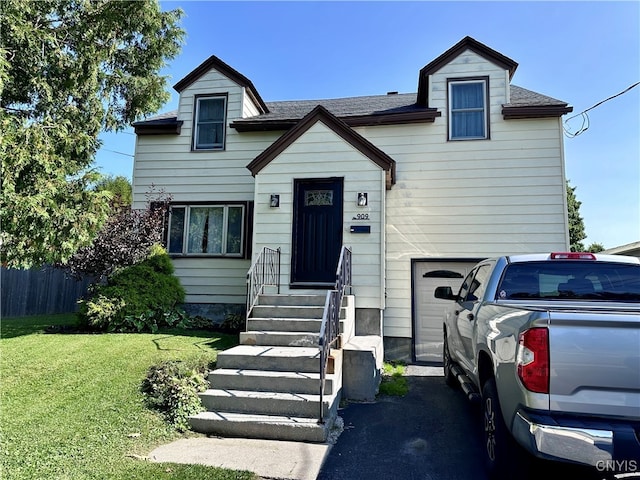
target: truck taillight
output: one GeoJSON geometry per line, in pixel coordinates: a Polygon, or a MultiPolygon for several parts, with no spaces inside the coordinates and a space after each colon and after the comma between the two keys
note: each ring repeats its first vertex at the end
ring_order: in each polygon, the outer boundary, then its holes
{"type": "Polygon", "coordinates": [[[520,333],[519,346],[516,362],[518,375],[523,384],[529,391],[540,393],[549,393],[549,353],[548,328],[533,328],[520,333]]]}

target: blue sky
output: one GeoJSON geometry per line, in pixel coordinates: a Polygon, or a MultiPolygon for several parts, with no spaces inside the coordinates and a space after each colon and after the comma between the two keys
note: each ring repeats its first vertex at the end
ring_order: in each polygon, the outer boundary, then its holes
{"type": "MultiPolygon", "coordinates": [[[[182,8],[185,13],[182,23],[187,35],[183,51],[162,73],[168,76],[172,99],[161,111],[176,109],[178,96],[171,86],[213,54],[249,78],[265,101],[332,98],[381,94],[391,91],[416,92],[419,69],[468,35],[520,63],[511,83],[567,102],[574,107],[573,116],[640,81],[640,2],[504,2],[369,1],[347,2],[267,2],[161,1],[162,9],[182,8]]],[[[600,242],[607,248],[640,241],[640,85],[588,112],[589,129],[574,138],[564,137],[567,178],[575,189],[588,237],[584,243],[600,242]]],[[[130,129],[118,134],[105,134],[96,165],[105,174],[132,176],[135,137],[130,129]]],[[[582,124],[582,116],[566,122],[570,132],[576,132],[582,124]]]]}

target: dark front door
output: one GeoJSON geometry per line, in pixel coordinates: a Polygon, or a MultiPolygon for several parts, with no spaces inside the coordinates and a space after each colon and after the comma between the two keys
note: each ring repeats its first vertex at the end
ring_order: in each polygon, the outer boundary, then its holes
{"type": "Polygon", "coordinates": [[[335,276],[342,243],[343,215],[343,178],[329,178],[327,179],[295,180],[294,187],[294,203],[292,268],[291,277],[293,286],[327,286],[335,283],[335,276]]]}

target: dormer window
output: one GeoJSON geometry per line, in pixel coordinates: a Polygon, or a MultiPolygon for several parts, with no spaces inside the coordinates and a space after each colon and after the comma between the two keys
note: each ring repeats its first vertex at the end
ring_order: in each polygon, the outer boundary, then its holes
{"type": "Polygon", "coordinates": [[[476,79],[450,80],[448,84],[449,118],[449,140],[464,140],[485,139],[489,138],[488,131],[488,78],[476,79]]]}
{"type": "Polygon", "coordinates": [[[217,95],[219,96],[200,96],[196,97],[196,101],[194,117],[194,122],[195,126],[194,130],[193,147],[194,150],[224,150],[226,117],[226,106],[227,100],[226,96],[217,95]]]}

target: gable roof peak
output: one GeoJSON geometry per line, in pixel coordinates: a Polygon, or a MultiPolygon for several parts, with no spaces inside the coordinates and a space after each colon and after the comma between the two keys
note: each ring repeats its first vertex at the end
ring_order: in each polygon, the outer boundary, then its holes
{"type": "Polygon", "coordinates": [[[417,102],[420,105],[427,106],[428,100],[428,77],[439,70],[466,50],[470,50],[496,65],[509,71],[509,78],[512,78],[517,68],[518,63],[475,39],[467,35],[460,41],[420,70],[418,87],[417,102]]]}
{"type": "Polygon", "coordinates": [[[386,171],[387,183],[386,188],[390,189],[395,182],[395,174],[396,162],[392,158],[354,130],[348,125],[330,112],[327,108],[319,104],[293,127],[285,133],[247,165],[247,169],[249,169],[254,177],[268,164],[314,125],[320,122],[380,167],[386,171]]]}
{"type": "Polygon", "coordinates": [[[266,104],[260,96],[252,82],[245,76],[224,62],[215,55],[211,55],[210,57],[175,84],[173,88],[180,93],[196,81],[210,70],[215,69],[228,78],[246,89],[253,102],[258,106],[262,113],[268,113],[269,110],[266,104]]]}

